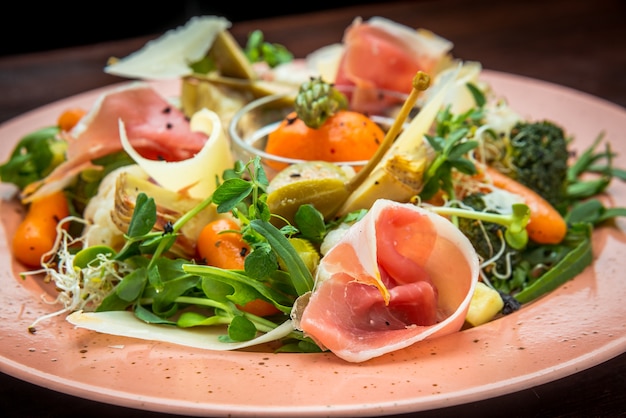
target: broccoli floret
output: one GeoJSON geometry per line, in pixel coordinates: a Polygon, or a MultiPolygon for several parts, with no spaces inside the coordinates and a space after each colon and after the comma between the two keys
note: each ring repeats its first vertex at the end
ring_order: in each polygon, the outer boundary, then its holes
{"type": "Polygon", "coordinates": [[[518,122],[511,131],[510,139],[506,147],[506,156],[495,166],[509,176],[538,193],[551,204],[558,208],[563,201],[566,193],[569,151],[567,139],[562,128],[548,120],[539,122],[518,122]]]}
{"type": "MultiPolygon", "coordinates": [[[[464,217],[458,217],[458,227],[469,240],[482,260],[493,260],[483,267],[483,274],[491,281],[489,282],[510,276],[512,270],[521,260],[521,254],[520,250],[514,248],[509,245],[504,238],[506,227],[502,224],[464,217]]],[[[462,202],[464,206],[480,212],[485,211],[486,205],[483,199],[484,193],[475,193],[465,197],[462,202]]],[[[486,213],[496,213],[493,211],[487,210],[486,213]]]]}

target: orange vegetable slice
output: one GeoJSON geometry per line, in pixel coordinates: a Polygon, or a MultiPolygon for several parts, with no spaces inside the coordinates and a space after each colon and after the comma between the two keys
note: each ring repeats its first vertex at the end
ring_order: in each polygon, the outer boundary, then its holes
{"type": "MultiPolygon", "coordinates": [[[[384,131],[372,120],[364,114],[347,110],[342,110],[331,116],[320,128],[316,129],[306,126],[302,120],[297,117],[295,112],[291,113],[284,119],[276,130],[269,134],[265,152],[288,158],[310,161],[345,162],[368,160],[372,157],[385,137],[384,131]]],[[[268,162],[271,167],[278,170],[285,168],[287,164],[268,162]]]]}

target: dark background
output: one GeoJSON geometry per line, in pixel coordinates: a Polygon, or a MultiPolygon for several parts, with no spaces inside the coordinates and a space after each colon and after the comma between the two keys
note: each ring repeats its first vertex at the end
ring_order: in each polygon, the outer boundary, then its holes
{"type": "Polygon", "coordinates": [[[245,2],[241,0],[175,0],[167,2],[136,0],[81,1],[83,2],[61,1],[30,2],[23,0],[13,1],[10,11],[5,10],[0,25],[0,56],[23,53],[41,51],[65,47],[92,44],[104,41],[122,39],[145,35],[159,34],[183,24],[193,15],[215,15],[224,17],[234,23],[245,20],[252,20],[275,16],[280,16],[377,2],[373,0],[317,0],[297,1],[279,5],[278,2],[245,2]]]}

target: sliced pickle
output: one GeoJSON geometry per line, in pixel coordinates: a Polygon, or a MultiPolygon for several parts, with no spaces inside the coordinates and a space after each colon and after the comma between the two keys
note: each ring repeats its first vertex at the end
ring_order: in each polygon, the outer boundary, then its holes
{"type": "MultiPolygon", "coordinates": [[[[309,271],[314,274],[320,260],[320,255],[311,242],[305,239],[301,238],[289,238],[289,241],[292,245],[302,260],[309,271]]],[[[286,266],[283,265],[281,261],[278,261],[282,269],[286,270],[286,266]]]]}
{"type": "Polygon", "coordinates": [[[294,164],[279,172],[272,180],[268,188],[268,197],[267,202],[271,212],[281,216],[293,223],[295,214],[299,207],[305,204],[312,204],[327,220],[333,217],[338,208],[345,201],[349,194],[344,184],[350,179],[354,172],[351,168],[338,166],[329,162],[313,161],[302,163],[294,164]]]}

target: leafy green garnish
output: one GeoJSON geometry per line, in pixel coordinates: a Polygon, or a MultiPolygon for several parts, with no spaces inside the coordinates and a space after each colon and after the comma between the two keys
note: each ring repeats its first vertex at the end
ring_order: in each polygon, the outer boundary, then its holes
{"type": "MultiPolygon", "coordinates": [[[[609,184],[614,174],[612,163],[612,159],[615,155],[611,152],[609,144],[606,144],[606,149],[602,152],[596,152],[596,149],[603,139],[603,135],[599,135],[589,148],[584,151],[568,169],[567,174],[567,181],[568,185],[566,193],[567,197],[571,200],[579,200],[594,196],[604,191],[609,184]],[[591,170],[601,176],[598,178],[583,180],[582,177],[585,173],[591,172],[591,170]],[[605,163],[601,163],[604,159],[605,163]]],[[[619,175],[619,171],[614,173],[619,175]]]]}
{"type": "Polygon", "coordinates": [[[20,140],[12,152],[9,158],[4,164],[0,165],[0,178],[2,182],[15,184],[21,191],[30,184],[45,178],[49,173],[65,159],[65,153],[67,146],[66,142],[57,138],[60,129],[55,126],[41,129],[27,135],[20,140]]]}
{"type": "Polygon", "coordinates": [[[283,63],[289,62],[293,60],[293,54],[282,45],[274,43],[265,42],[263,33],[259,30],[255,30],[249,34],[249,35],[244,52],[246,56],[251,63],[261,62],[265,62],[272,68],[273,68],[283,63]]]}
{"type": "Polygon", "coordinates": [[[453,175],[454,170],[470,175],[475,174],[477,170],[473,162],[467,157],[468,153],[478,146],[478,142],[471,139],[474,129],[483,118],[484,114],[482,107],[485,102],[484,95],[474,86],[468,83],[468,87],[478,105],[460,114],[451,113],[449,106],[438,113],[436,120],[435,131],[434,135],[426,134],[425,138],[436,153],[435,157],[426,170],[423,180],[424,186],[419,196],[424,200],[429,200],[441,190],[450,198],[454,198],[453,175]]]}
{"type": "Polygon", "coordinates": [[[565,217],[566,221],[571,224],[576,223],[588,223],[594,225],[598,225],[613,218],[626,216],[626,208],[622,207],[610,208],[605,207],[599,199],[588,199],[588,200],[576,203],[573,206],[565,217]]]}
{"type": "MultiPolygon", "coordinates": [[[[550,265],[549,269],[535,280],[525,284],[523,289],[513,296],[521,303],[527,303],[543,295],[552,291],[561,285],[579,274],[593,262],[593,258],[591,241],[592,225],[587,223],[578,223],[569,228],[567,236],[561,244],[553,246],[543,246],[535,250],[536,255],[545,260],[546,255],[553,257],[551,265],[542,259],[541,263],[535,260],[534,265],[550,265]]],[[[526,258],[532,259],[532,254],[526,258]]]]}
{"type": "Polygon", "coordinates": [[[510,246],[515,249],[521,249],[525,248],[528,242],[528,235],[526,227],[530,219],[530,210],[528,206],[524,204],[513,204],[511,213],[507,214],[494,213],[490,212],[444,206],[435,206],[430,209],[434,212],[446,216],[457,216],[487,222],[496,223],[505,227],[505,239],[510,246]]]}
{"type": "MultiPolygon", "coordinates": [[[[161,232],[154,229],[157,218],[155,200],[143,193],[138,194],[123,248],[118,253],[106,248],[81,252],[77,267],[99,262],[96,257],[107,257],[132,267],[132,271],[124,276],[97,308],[98,311],[133,309],[136,316],[145,322],[175,325],[184,327],[227,325],[227,333],[220,338],[223,342],[244,341],[254,338],[258,332],[268,332],[287,319],[296,298],[312,289],[314,278],[286,236],[298,232],[295,227],[289,226],[279,230],[270,222],[271,216],[266,203],[268,181],[259,159],[257,158],[245,164],[237,162],[234,168],[224,173],[223,180],[214,193],[161,232]],[[174,243],[181,227],[209,205],[216,205],[218,213],[230,212],[241,220],[242,234],[253,249],[246,258],[244,271],[223,269],[205,265],[198,265],[186,260],[162,257],[174,243]],[[242,311],[239,307],[258,298],[272,304],[282,313],[276,322],[242,311]],[[279,269],[279,259],[287,269],[279,269]]],[[[290,334],[290,340],[307,341],[301,333],[295,331],[290,334]]],[[[320,216],[313,210],[309,217],[320,216]]]]}

